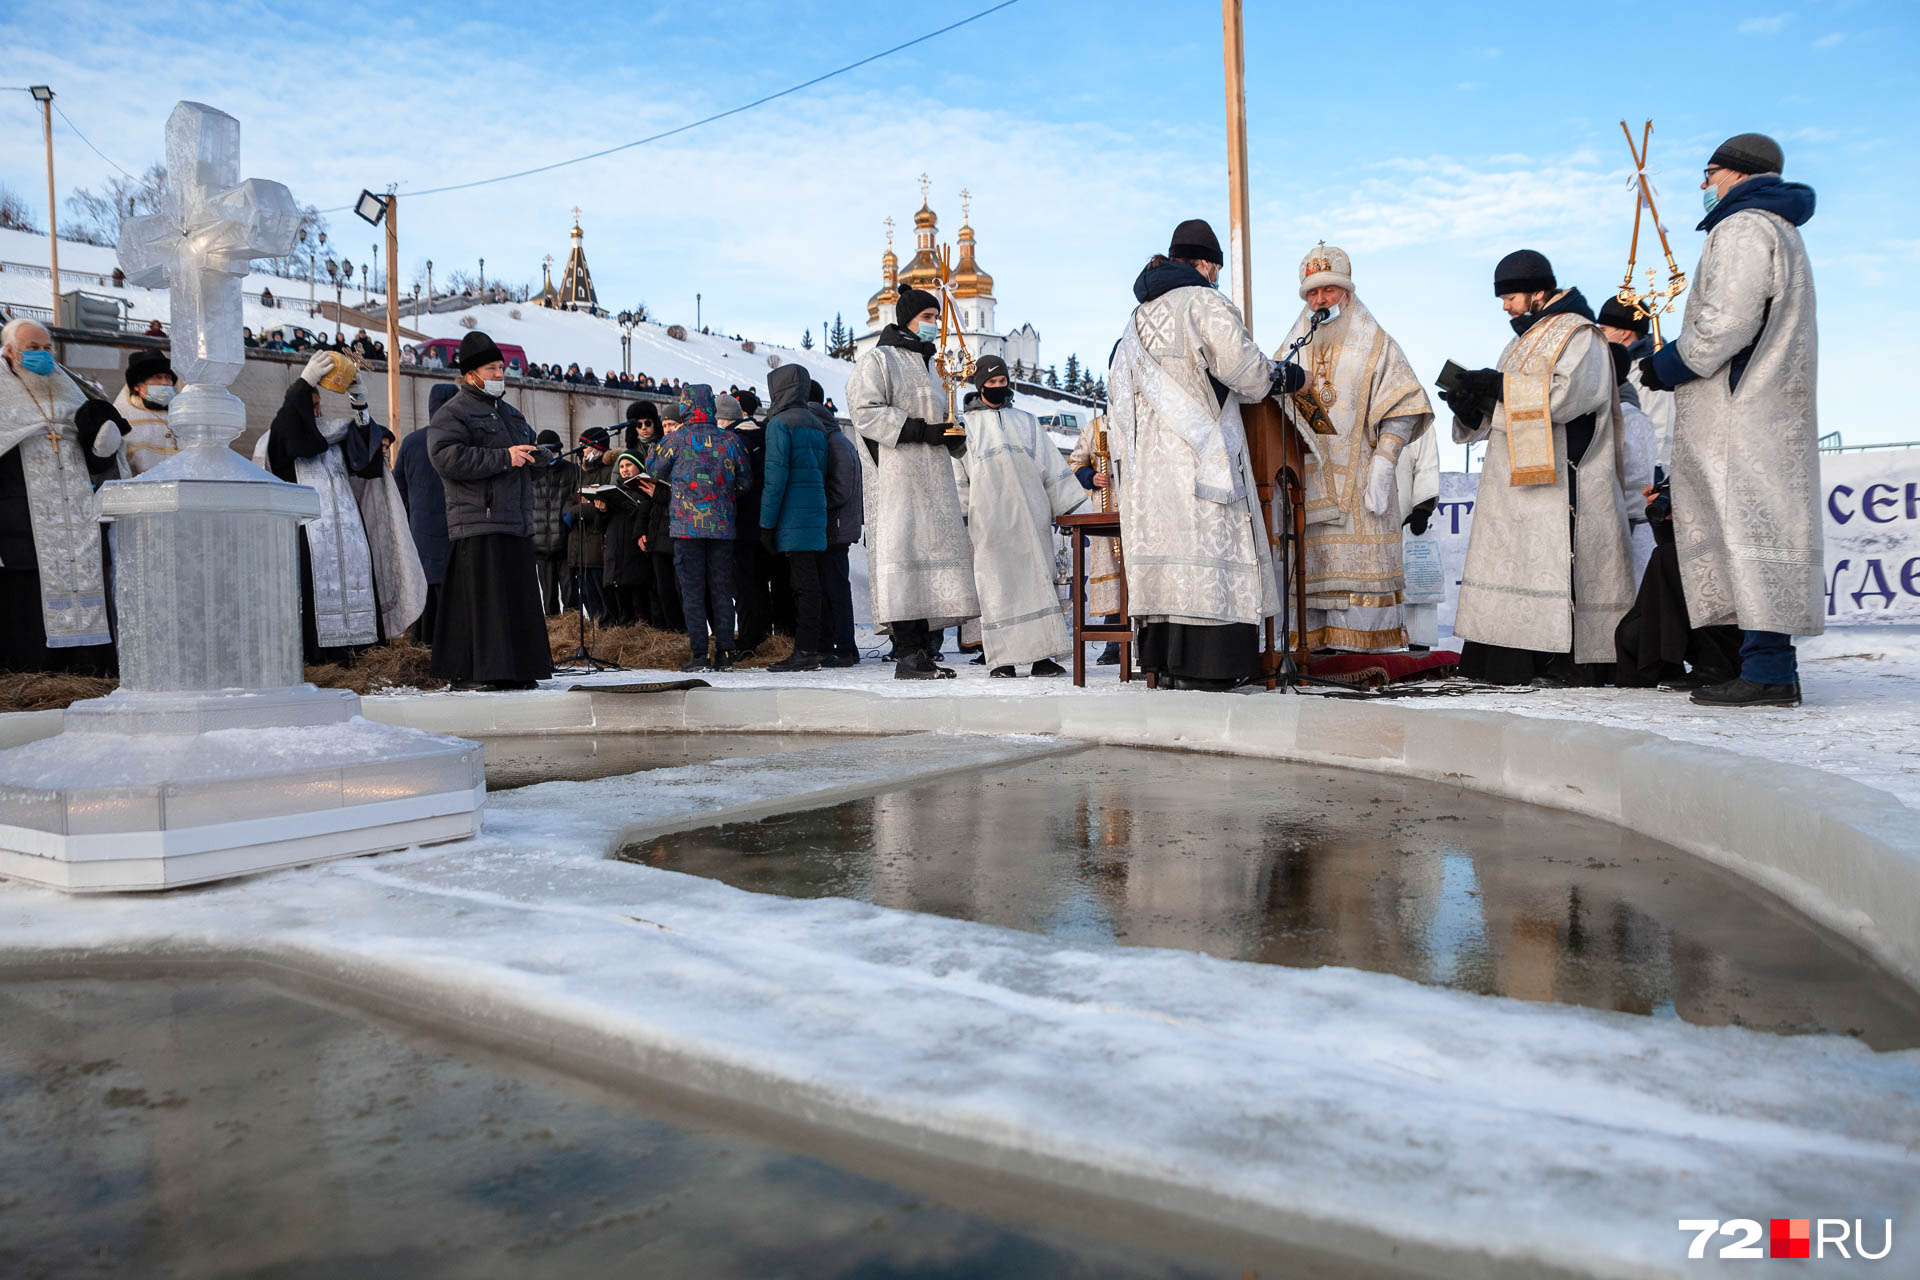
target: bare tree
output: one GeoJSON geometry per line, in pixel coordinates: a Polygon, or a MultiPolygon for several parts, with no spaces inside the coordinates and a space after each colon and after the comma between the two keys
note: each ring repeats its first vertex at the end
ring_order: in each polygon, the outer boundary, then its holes
{"type": "Polygon", "coordinates": [[[40,234],[43,230],[33,221],[30,207],[26,201],[10,188],[0,184],[0,229],[18,230],[40,234]]]}
{"type": "Polygon", "coordinates": [[[108,246],[118,244],[122,222],[127,218],[153,213],[159,208],[165,192],[166,172],[163,165],[155,162],[140,177],[111,176],[100,191],[84,188],[75,189],[67,199],[67,223],[62,229],[63,237],[90,244],[108,246]]]}

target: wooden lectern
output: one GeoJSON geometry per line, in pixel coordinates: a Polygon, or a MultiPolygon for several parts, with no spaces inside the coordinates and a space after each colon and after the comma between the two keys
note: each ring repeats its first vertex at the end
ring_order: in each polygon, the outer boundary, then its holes
{"type": "Polygon", "coordinates": [[[1306,592],[1304,566],[1305,502],[1303,441],[1276,401],[1267,399],[1241,407],[1251,464],[1256,475],[1263,527],[1269,539],[1279,583],[1292,598],[1281,602],[1281,614],[1291,622],[1291,634],[1277,634],[1274,619],[1264,624],[1262,663],[1269,690],[1276,686],[1286,647],[1292,643],[1295,669],[1304,675],[1309,661],[1304,628],[1306,592]],[[1275,524],[1275,503],[1281,507],[1281,524],[1275,524]]]}

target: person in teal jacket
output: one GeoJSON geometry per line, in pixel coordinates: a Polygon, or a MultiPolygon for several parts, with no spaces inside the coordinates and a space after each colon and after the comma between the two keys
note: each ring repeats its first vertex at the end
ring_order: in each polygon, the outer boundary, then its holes
{"type": "Polygon", "coordinates": [[[770,669],[781,671],[817,670],[821,665],[822,635],[822,557],[827,548],[826,474],[829,440],[819,418],[807,407],[810,376],[803,366],[788,364],[773,370],[769,377],[771,412],[766,425],[765,485],[760,500],[761,541],[769,551],[786,555],[795,602],[796,624],[793,654],[770,669]]]}

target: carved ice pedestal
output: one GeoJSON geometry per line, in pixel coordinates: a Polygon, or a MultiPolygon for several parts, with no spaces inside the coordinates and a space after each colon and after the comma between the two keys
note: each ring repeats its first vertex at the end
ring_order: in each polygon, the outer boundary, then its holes
{"type": "Polygon", "coordinates": [[[279,482],[230,453],[259,480],[145,480],[103,487],[102,513],[115,522],[115,595],[120,620],[121,690],[69,708],[61,735],[0,753],[0,875],[74,891],[159,889],[473,835],[485,800],[481,747],[471,742],[363,720],[356,694],[300,683],[298,521],[319,509],[312,490],[279,482]]]}
{"type": "Polygon", "coordinates": [[[238,178],[239,126],[230,116],[183,102],[168,120],[168,206],[124,226],[120,257],[133,283],[169,286],[174,319],[172,362],[183,383],[168,412],[182,451],[135,480],[110,482],[99,491],[101,516],[111,524],[121,688],[107,697],[73,705],[58,736],[0,752],[0,875],[75,891],[159,889],[473,835],[484,803],[482,750],[472,742],[365,721],[354,693],[302,684],[298,525],[321,511],[313,489],[281,482],[227,447],[244,427],[244,407],[226,389],[242,365],[240,283],[250,258],[288,253],[298,219],[284,186],[238,178]]]}

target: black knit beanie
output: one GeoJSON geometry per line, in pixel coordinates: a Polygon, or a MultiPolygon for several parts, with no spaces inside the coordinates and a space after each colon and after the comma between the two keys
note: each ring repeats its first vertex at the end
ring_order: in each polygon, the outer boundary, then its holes
{"type": "Polygon", "coordinates": [[[1174,259],[1203,261],[1224,266],[1224,256],[1217,238],[1209,223],[1202,219],[1189,219],[1181,223],[1174,231],[1167,256],[1174,259]]]}
{"type": "Polygon", "coordinates": [[[126,383],[129,391],[158,375],[174,376],[166,352],[154,350],[139,350],[130,357],[126,372],[126,383]]]}
{"type": "Polygon", "coordinates": [[[1727,139],[1712,154],[1709,164],[1747,175],[1783,172],[1784,156],[1780,145],[1769,136],[1757,133],[1744,133],[1727,139]]]}
{"type": "Polygon", "coordinates": [[[1498,296],[1513,293],[1553,292],[1557,286],[1552,268],[1547,258],[1536,251],[1523,249],[1510,253],[1500,260],[1494,274],[1494,294],[1498,296]]]}
{"type": "Polygon", "coordinates": [[[632,423],[643,420],[657,424],[659,420],[659,413],[657,408],[652,402],[643,400],[636,400],[629,405],[626,411],[625,418],[627,422],[632,423]]]}
{"type": "Polygon", "coordinates": [[[1603,300],[1598,312],[1597,321],[1600,325],[1627,330],[1639,335],[1646,335],[1650,328],[1649,319],[1643,315],[1636,315],[1635,308],[1621,302],[1616,295],[1603,300]]]}
{"type": "Polygon", "coordinates": [[[971,380],[976,388],[983,388],[990,379],[996,376],[1010,378],[1008,366],[1002,358],[997,356],[986,356],[977,361],[971,380]]]}
{"type": "Polygon", "coordinates": [[[457,367],[463,374],[495,362],[504,362],[504,356],[491,338],[483,332],[474,330],[468,332],[462,339],[456,361],[457,367]]]}
{"type": "Polygon", "coordinates": [[[896,324],[902,328],[909,328],[917,316],[929,309],[940,310],[940,300],[932,293],[917,289],[909,289],[901,294],[896,304],[896,324]]]}

